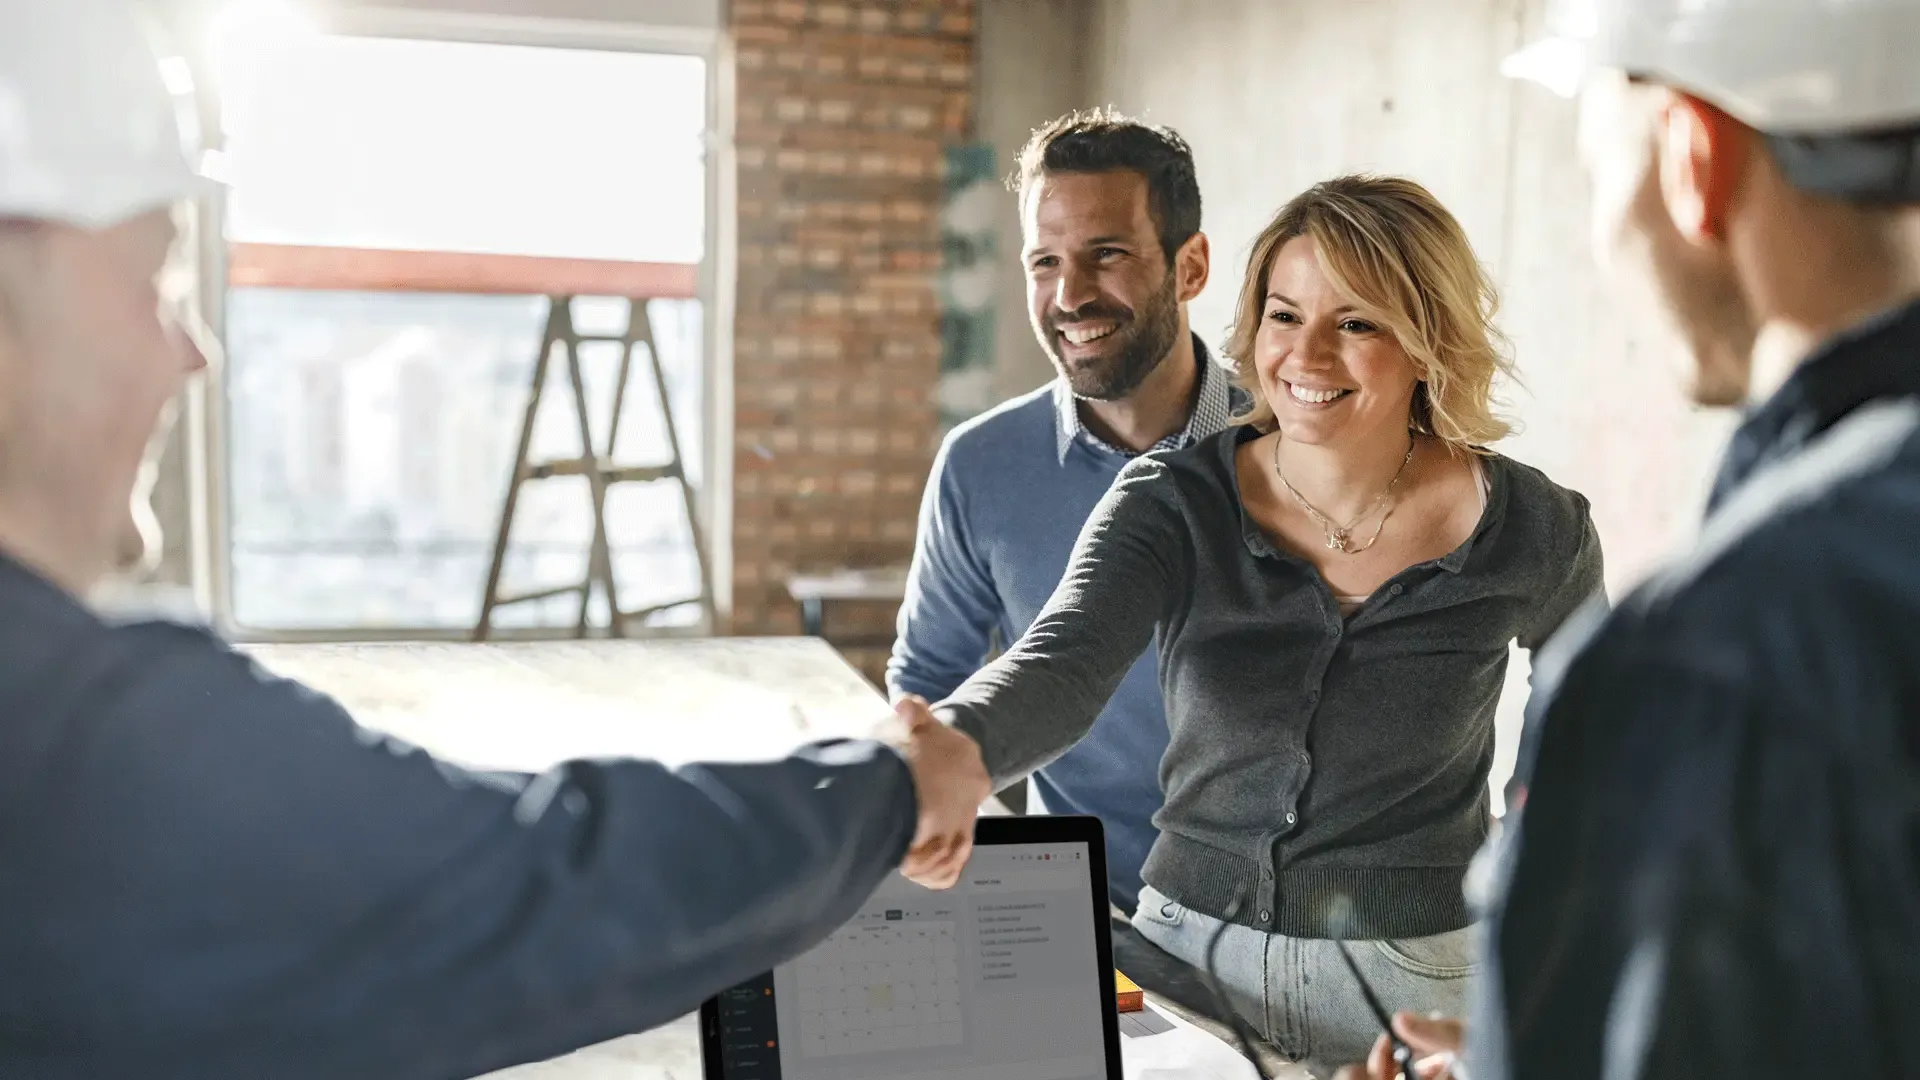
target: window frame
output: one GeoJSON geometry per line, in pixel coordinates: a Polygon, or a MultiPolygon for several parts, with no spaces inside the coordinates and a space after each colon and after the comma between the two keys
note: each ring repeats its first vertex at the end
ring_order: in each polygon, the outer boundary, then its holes
{"type": "MultiPolygon", "coordinates": [[[[694,493],[719,625],[704,617],[687,627],[628,626],[627,636],[663,638],[723,634],[732,607],[732,334],[735,270],[735,197],[732,126],[733,86],[731,44],[719,30],[574,19],[388,8],[353,8],[332,10],[318,21],[321,32],[346,36],[699,56],[706,63],[705,198],[704,256],[698,267],[697,297],[702,301],[702,433],[698,446],[681,448],[700,457],[702,483],[694,493]]],[[[195,600],[218,633],[232,641],[264,643],[407,640],[467,641],[473,631],[466,627],[328,627],[283,629],[249,626],[234,619],[227,429],[229,405],[223,373],[216,364],[189,389],[182,414],[191,516],[190,563],[195,600]]],[[[225,341],[229,265],[224,201],[216,192],[197,203],[202,314],[225,341]]],[[[203,129],[221,139],[219,86],[202,57],[196,78],[203,129]]],[[[572,626],[494,628],[495,640],[572,638],[572,626]]],[[[486,582],[474,581],[476,596],[486,582]]]]}

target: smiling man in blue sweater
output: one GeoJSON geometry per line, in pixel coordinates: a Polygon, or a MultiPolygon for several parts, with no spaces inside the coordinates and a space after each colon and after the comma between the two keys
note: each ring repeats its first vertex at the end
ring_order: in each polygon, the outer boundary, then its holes
{"type": "MultiPolygon", "coordinates": [[[[943,699],[985,663],[993,644],[1018,640],[1058,585],[1085,520],[1126,462],[1144,452],[1184,447],[1227,426],[1233,404],[1228,377],[1189,328],[1186,305],[1208,282],[1209,254],[1191,151],[1177,133],[1103,110],[1068,114],[1038,130],[1021,153],[1017,178],[1030,318],[1040,345],[1059,374],[1053,382],[955,428],[940,449],[926,489],[914,559],[888,678],[891,695],[943,699]]],[[[1163,801],[1157,772],[1169,738],[1152,650],[1134,664],[1086,739],[1035,774],[1031,794],[1046,812],[1095,814],[1105,822],[1112,899],[1130,913],[1137,902],[1142,864],[1156,834],[1151,820],[1163,801]]]]}

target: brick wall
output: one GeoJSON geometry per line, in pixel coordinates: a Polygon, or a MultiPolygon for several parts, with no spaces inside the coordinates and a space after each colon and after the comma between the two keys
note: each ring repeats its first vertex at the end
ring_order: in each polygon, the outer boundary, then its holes
{"type": "MultiPolygon", "coordinates": [[[[730,18],[736,49],[739,260],[735,345],[734,609],[731,630],[739,634],[797,634],[801,618],[783,583],[792,571],[902,564],[910,557],[918,502],[937,436],[933,396],[941,347],[936,294],[943,148],[970,136],[973,122],[974,0],[732,0],[730,18]]],[[[891,605],[828,605],[828,639],[883,638],[891,629],[891,605]]],[[[885,649],[848,647],[849,659],[878,682],[885,649]]]]}

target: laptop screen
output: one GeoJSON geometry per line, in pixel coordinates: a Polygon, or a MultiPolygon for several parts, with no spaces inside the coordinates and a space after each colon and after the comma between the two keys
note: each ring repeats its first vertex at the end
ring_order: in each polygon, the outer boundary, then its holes
{"type": "MultiPolygon", "coordinates": [[[[1090,838],[978,844],[958,886],[935,893],[893,875],[835,935],[791,963],[718,995],[703,1013],[708,1080],[1105,1080],[1115,1075],[1111,954],[1097,822],[1082,818],[1095,830],[1090,838]]],[[[983,833],[1057,831],[1068,819],[983,819],[983,833]]]]}

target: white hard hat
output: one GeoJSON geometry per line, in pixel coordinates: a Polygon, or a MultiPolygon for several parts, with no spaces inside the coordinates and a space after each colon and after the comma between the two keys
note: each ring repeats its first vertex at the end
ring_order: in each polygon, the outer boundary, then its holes
{"type": "Polygon", "coordinates": [[[194,195],[203,185],[183,136],[180,99],[170,90],[146,27],[126,0],[0,0],[0,216],[61,222],[92,228],[104,227],[194,195]]]}
{"type": "Polygon", "coordinates": [[[1779,135],[1826,135],[1920,126],[1920,0],[1551,0],[1547,15],[1547,37],[1510,56],[1501,68],[1507,75],[1532,79],[1570,96],[1590,67],[1614,68],[1692,93],[1758,131],[1779,135]]]}

